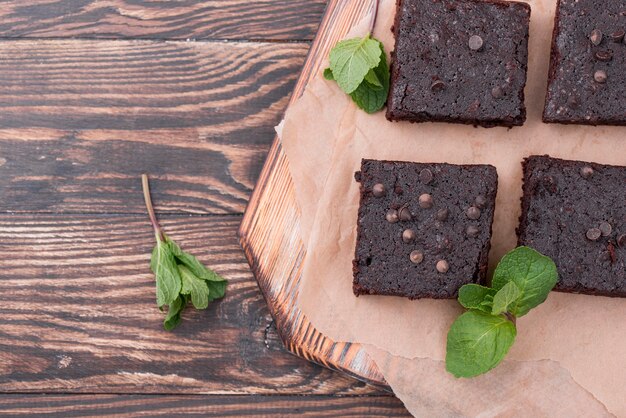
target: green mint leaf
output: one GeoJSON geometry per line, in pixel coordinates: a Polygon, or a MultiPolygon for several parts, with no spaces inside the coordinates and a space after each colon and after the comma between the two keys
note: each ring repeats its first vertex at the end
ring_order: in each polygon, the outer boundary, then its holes
{"type": "Polygon", "coordinates": [[[182,286],[181,279],[176,264],[174,256],[168,243],[157,238],[157,243],[152,252],[151,264],[151,268],[155,275],[157,286],[157,305],[160,307],[171,304],[175,301],[179,294],[182,286]]]}
{"type": "Polygon", "coordinates": [[[477,309],[489,313],[491,312],[491,305],[493,301],[493,297],[497,292],[493,289],[475,284],[468,284],[461,287],[459,291],[458,302],[464,307],[468,309],[477,309]]]}
{"type": "Polygon", "coordinates": [[[513,344],[516,334],[516,329],[514,324],[501,316],[494,316],[484,312],[476,311],[469,311],[458,317],[451,327],[447,336],[446,369],[456,377],[473,377],[491,370],[502,360],[513,344]]]}
{"type": "Polygon", "coordinates": [[[358,107],[370,114],[374,113],[383,108],[386,102],[389,90],[389,71],[385,55],[382,51],[382,43],[381,46],[381,59],[379,65],[373,70],[372,70],[377,80],[381,85],[380,87],[371,84],[367,79],[363,81],[355,91],[350,95],[358,107]]]}
{"type": "Polygon", "coordinates": [[[323,73],[323,75],[326,80],[330,80],[333,81],[334,79],[334,77],[331,69],[330,68],[326,68],[323,73]]]}
{"type": "Polygon", "coordinates": [[[515,283],[511,281],[504,285],[495,295],[493,299],[493,305],[491,313],[494,315],[499,315],[508,311],[510,306],[517,301],[517,299],[521,296],[521,292],[515,283]]]}
{"type": "Polygon", "coordinates": [[[193,306],[197,309],[205,309],[208,307],[210,291],[206,281],[203,280],[195,276],[188,268],[183,265],[177,265],[182,279],[182,285],[181,294],[186,295],[190,295],[193,306]]]}
{"type": "Polygon", "coordinates": [[[203,280],[209,281],[226,282],[226,280],[218,274],[207,268],[194,256],[183,251],[175,242],[168,238],[168,242],[174,255],[178,261],[180,263],[184,265],[197,277],[203,280]]]}
{"type": "Polygon", "coordinates": [[[353,38],[339,42],[330,52],[330,68],[335,79],[342,90],[348,94],[353,93],[363,81],[369,70],[375,68],[379,65],[381,58],[381,45],[378,41],[371,39],[369,35],[363,38],[353,38]]]}
{"type": "MultiPolygon", "coordinates": [[[[374,69],[370,69],[366,75],[364,79],[365,83],[366,81],[370,86],[378,88],[383,88],[383,85],[381,81],[378,77],[375,70],[374,69]]],[[[381,61],[382,63],[382,58],[381,61]]]]}
{"type": "Polygon", "coordinates": [[[528,247],[519,247],[503,257],[495,270],[492,283],[494,289],[500,290],[509,282],[514,282],[519,289],[521,294],[518,298],[509,308],[509,312],[517,317],[525,315],[532,309],[545,301],[549,293],[554,287],[558,280],[558,275],[556,265],[551,259],[528,247]]]}
{"type": "Polygon", "coordinates": [[[209,302],[219,299],[223,298],[225,294],[227,283],[226,281],[205,281],[209,289],[209,302]]]}
{"type": "Polygon", "coordinates": [[[186,304],[186,300],[179,296],[174,300],[170,306],[163,325],[165,330],[169,331],[173,329],[180,323],[181,319],[181,314],[186,304]]]}

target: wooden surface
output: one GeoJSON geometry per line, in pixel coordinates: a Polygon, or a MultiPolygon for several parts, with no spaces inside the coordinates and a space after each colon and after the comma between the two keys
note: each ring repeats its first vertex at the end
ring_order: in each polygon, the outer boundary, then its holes
{"type": "MultiPolygon", "coordinates": [[[[301,240],[300,227],[300,215],[295,198],[287,157],[283,151],[279,140],[275,140],[249,204],[239,231],[242,246],[276,322],[278,331],[286,345],[292,352],[317,363],[353,376],[365,382],[389,390],[389,386],[375,364],[359,344],[336,342],[320,333],[297,306],[297,300],[302,272],[303,261],[306,257],[306,250],[301,240]]],[[[331,0],[293,94],[292,103],[302,93],[309,80],[320,73],[332,47],[345,36],[353,25],[370,15],[374,3],[357,0],[331,0]]]]}
{"type": "Polygon", "coordinates": [[[35,415],[67,416],[113,414],[140,415],[195,414],[221,416],[253,415],[288,416],[306,412],[310,416],[406,416],[402,403],[385,392],[296,357],[284,350],[273,320],[236,239],[236,230],[273,139],[273,128],[284,112],[326,5],[322,0],[150,2],[146,1],[40,0],[0,2],[0,253],[0,292],[4,296],[0,309],[0,416],[35,415]],[[161,330],[162,314],[156,309],[148,256],[154,240],[142,205],[139,174],[143,172],[151,173],[155,205],[166,230],[183,246],[232,281],[226,298],[203,312],[186,311],[182,326],[172,334],[161,330]]]}

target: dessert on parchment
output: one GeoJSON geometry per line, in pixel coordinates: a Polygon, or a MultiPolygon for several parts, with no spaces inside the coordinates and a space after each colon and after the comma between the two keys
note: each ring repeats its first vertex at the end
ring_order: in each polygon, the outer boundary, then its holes
{"type": "Polygon", "coordinates": [[[518,2],[458,0],[398,0],[397,12],[394,26],[395,40],[395,49],[392,54],[391,77],[391,87],[388,99],[387,118],[393,121],[405,120],[415,122],[431,121],[465,123],[487,127],[522,125],[526,118],[524,95],[527,71],[530,5],[518,2]]]}
{"type": "Polygon", "coordinates": [[[411,299],[426,298],[454,298],[462,285],[483,281],[486,273],[497,187],[497,169],[488,165],[461,165],[382,161],[365,159],[355,177],[360,184],[360,204],[358,213],[356,250],[353,265],[353,290],[356,295],[370,294],[403,296],[411,299]]]}
{"type": "Polygon", "coordinates": [[[626,167],[613,166],[577,161],[570,161],[542,156],[531,156],[523,162],[524,176],[521,219],[518,231],[519,245],[530,246],[555,261],[560,277],[555,290],[598,295],[626,297],[626,167]]]}
{"type": "Polygon", "coordinates": [[[626,3],[622,0],[559,0],[556,13],[547,93],[543,117],[544,122],[571,124],[610,125],[626,125],[626,40],[625,36],[626,24],[626,3]]]}

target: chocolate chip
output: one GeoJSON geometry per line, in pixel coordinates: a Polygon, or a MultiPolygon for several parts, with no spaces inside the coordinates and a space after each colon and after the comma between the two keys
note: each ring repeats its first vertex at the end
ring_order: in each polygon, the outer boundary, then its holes
{"type": "Polygon", "coordinates": [[[414,230],[410,229],[407,229],[403,232],[402,237],[402,238],[405,243],[409,243],[415,240],[416,236],[416,234],[414,230]]]}
{"type": "Polygon", "coordinates": [[[477,111],[480,107],[480,103],[481,104],[479,100],[475,100],[468,106],[467,111],[471,113],[473,113],[477,111]]]}
{"type": "Polygon", "coordinates": [[[578,97],[574,96],[569,96],[567,101],[567,105],[571,108],[573,109],[577,109],[579,106],[580,105],[578,97]]]}
{"type": "Polygon", "coordinates": [[[599,229],[604,237],[611,235],[612,229],[612,227],[608,222],[604,221],[600,223],[599,228],[599,229]]]}
{"type": "Polygon", "coordinates": [[[625,37],[626,33],[626,31],[622,30],[616,30],[610,35],[612,40],[617,43],[619,43],[623,41],[625,37]]]}
{"type": "Polygon", "coordinates": [[[492,97],[498,99],[503,97],[504,95],[504,90],[499,86],[495,86],[497,87],[492,88],[491,93],[492,97]]]}
{"type": "Polygon", "coordinates": [[[399,210],[399,219],[402,221],[408,221],[412,220],[412,216],[410,210],[406,207],[404,207],[399,210]]]}
{"type": "Polygon", "coordinates": [[[432,181],[434,176],[433,175],[432,171],[428,169],[425,169],[420,171],[419,177],[420,181],[424,184],[428,184],[432,181]]]}
{"type": "Polygon", "coordinates": [[[380,197],[384,196],[385,192],[385,187],[383,184],[379,183],[378,183],[374,185],[372,189],[372,194],[376,197],[380,197]]]}
{"type": "Polygon", "coordinates": [[[598,50],[600,51],[596,51],[595,56],[599,61],[607,62],[612,60],[613,56],[613,51],[611,50],[598,50]]]}
{"type": "Polygon", "coordinates": [[[436,267],[437,271],[440,273],[447,273],[449,269],[449,265],[447,261],[445,260],[441,260],[437,262],[436,267]]]}
{"type": "Polygon", "coordinates": [[[439,209],[436,214],[436,219],[439,221],[443,222],[447,220],[449,215],[449,210],[446,208],[441,208],[443,209],[439,209]]]}
{"type": "Polygon", "coordinates": [[[485,208],[487,201],[486,197],[480,195],[475,198],[475,206],[481,209],[485,208]]]}
{"type": "Polygon", "coordinates": [[[476,207],[472,206],[467,209],[466,214],[467,217],[472,220],[477,220],[479,219],[481,215],[481,210],[476,207]]]}
{"type": "Polygon", "coordinates": [[[617,244],[621,247],[626,247],[626,234],[621,234],[617,239],[617,244]]]}
{"type": "Polygon", "coordinates": [[[608,77],[606,71],[602,70],[596,70],[594,74],[594,80],[599,83],[604,83],[606,82],[608,77]]]}
{"type": "Polygon", "coordinates": [[[399,220],[399,216],[398,211],[394,209],[389,209],[386,215],[386,220],[390,223],[397,223],[399,220]]]}
{"type": "Polygon", "coordinates": [[[590,33],[589,38],[590,40],[593,45],[598,46],[602,41],[603,35],[601,31],[597,29],[595,29],[590,33]]]}
{"type": "Polygon", "coordinates": [[[580,174],[583,178],[587,179],[591,177],[593,175],[594,171],[592,167],[588,166],[583,166],[580,170],[580,174]]]}
{"type": "Polygon", "coordinates": [[[431,195],[429,194],[421,194],[419,198],[419,204],[421,208],[428,209],[432,207],[433,205],[433,199],[431,195]]]}
{"type": "Polygon", "coordinates": [[[415,250],[410,253],[410,259],[412,263],[416,264],[420,264],[423,260],[424,257],[422,252],[417,250],[415,250]]]}
{"type": "Polygon", "coordinates": [[[591,240],[592,241],[596,241],[601,237],[602,233],[602,232],[600,229],[596,228],[592,228],[588,230],[586,234],[587,239],[591,240]]]}
{"type": "Polygon", "coordinates": [[[469,48],[474,51],[476,51],[480,50],[483,46],[483,40],[480,36],[476,35],[472,35],[469,39],[468,44],[469,48]]]}
{"type": "Polygon", "coordinates": [[[478,236],[480,231],[479,232],[479,228],[473,225],[467,226],[466,233],[468,236],[473,238],[478,236]]]}
{"type": "Polygon", "coordinates": [[[445,89],[445,84],[443,81],[439,80],[435,80],[431,85],[431,91],[435,92],[439,92],[445,89]]]}

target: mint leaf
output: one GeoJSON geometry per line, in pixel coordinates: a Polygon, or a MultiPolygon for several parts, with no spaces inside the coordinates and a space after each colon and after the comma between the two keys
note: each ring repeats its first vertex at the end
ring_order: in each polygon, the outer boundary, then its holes
{"type": "Polygon", "coordinates": [[[209,302],[209,287],[207,286],[207,282],[195,276],[188,268],[183,265],[177,265],[182,279],[182,285],[181,294],[186,295],[190,295],[193,306],[197,309],[206,309],[209,302]]]}
{"type": "MultiPolygon", "coordinates": [[[[375,71],[375,69],[370,69],[363,80],[373,87],[378,88],[378,89],[383,88],[383,85],[381,81],[378,77],[375,71]]],[[[381,58],[381,63],[383,60],[381,56],[381,58]]],[[[380,65],[376,68],[380,67],[380,65]]],[[[386,62],[386,57],[385,60],[386,62]]]]}
{"type": "Polygon", "coordinates": [[[379,65],[381,57],[381,51],[380,42],[372,39],[368,36],[361,38],[354,38],[341,41],[330,51],[330,68],[335,79],[342,90],[348,94],[353,93],[363,81],[369,70],[375,68],[379,65]]]}
{"type": "Polygon", "coordinates": [[[157,286],[157,304],[160,308],[165,305],[169,305],[176,300],[181,289],[181,279],[176,265],[174,256],[168,243],[163,241],[157,236],[157,243],[153,250],[151,260],[151,268],[155,275],[157,286]]]}
{"type": "Polygon", "coordinates": [[[494,315],[497,315],[508,312],[510,306],[517,301],[521,294],[520,290],[514,282],[508,282],[496,293],[493,299],[493,304],[491,313],[494,315]]]}
{"type": "Polygon", "coordinates": [[[468,309],[477,309],[489,313],[491,312],[491,304],[493,301],[493,297],[497,292],[493,289],[476,284],[468,284],[461,287],[459,291],[458,302],[464,307],[468,309]]]}
{"type": "Polygon", "coordinates": [[[509,282],[514,282],[519,289],[521,294],[517,300],[509,306],[509,312],[517,317],[525,315],[533,308],[544,302],[558,280],[558,275],[556,265],[551,259],[528,247],[519,247],[503,257],[495,270],[492,283],[494,289],[500,290],[509,282]]]}
{"type": "Polygon", "coordinates": [[[334,79],[334,77],[331,69],[330,68],[326,68],[323,73],[323,75],[325,79],[333,81],[334,79]]]}
{"type": "Polygon", "coordinates": [[[371,84],[367,77],[355,91],[350,95],[358,107],[371,114],[376,112],[383,108],[387,99],[389,88],[389,70],[384,52],[381,52],[381,59],[379,64],[376,68],[372,70],[377,82],[379,82],[381,86],[378,86],[371,84]]]}
{"type": "Polygon", "coordinates": [[[180,323],[181,319],[181,314],[186,304],[185,299],[179,296],[174,301],[169,307],[169,309],[163,324],[165,329],[169,331],[173,329],[180,323]]]}
{"type": "Polygon", "coordinates": [[[227,281],[205,281],[209,289],[209,302],[214,301],[212,300],[220,299],[224,297],[227,284],[227,281]]]}
{"type": "Polygon", "coordinates": [[[194,256],[185,252],[172,240],[166,236],[158,221],[151,201],[148,176],[144,174],[142,178],[142,187],[147,211],[156,236],[157,244],[153,251],[150,266],[155,275],[157,286],[157,303],[160,309],[165,305],[169,305],[169,309],[164,322],[164,329],[170,330],[177,326],[181,320],[181,313],[187,303],[191,302],[196,309],[204,309],[208,306],[209,302],[224,296],[227,282],[223,277],[206,267],[194,256]]]}
{"type": "Polygon", "coordinates": [[[184,265],[198,278],[209,281],[213,281],[226,282],[226,280],[213,271],[207,268],[194,256],[183,251],[175,242],[168,238],[167,239],[172,251],[178,262],[184,265]]]}
{"type": "Polygon", "coordinates": [[[446,369],[456,377],[473,377],[491,370],[502,360],[513,344],[516,334],[516,329],[514,324],[501,316],[495,316],[484,312],[474,311],[469,311],[460,316],[452,325],[447,336],[446,369]]]}

